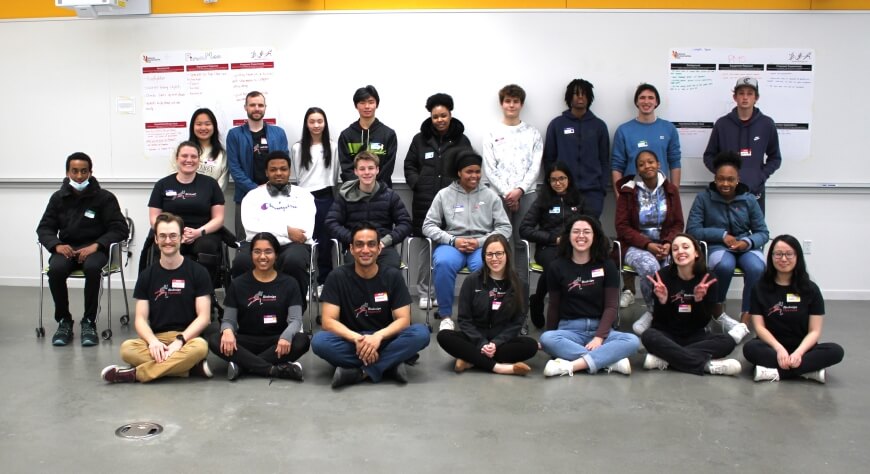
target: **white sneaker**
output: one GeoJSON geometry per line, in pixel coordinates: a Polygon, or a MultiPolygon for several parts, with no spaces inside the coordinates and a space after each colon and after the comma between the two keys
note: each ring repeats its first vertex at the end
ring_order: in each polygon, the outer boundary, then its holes
{"type": "Polygon", "coordinates": [[[737,325],[741,323],[734,319],[724,312],[715,320],[722,325],[725,332],[729,332],[737,325]]]}
{"type": "Polygon", "coordinates": [[[652,354],[648,353],[644,359],[643,368],[649,370],[657,369],[660,370],[666,370],[668,367],[668,363],[664,360],[652,354]]]}
{"type": "Polygon", "coordinates": [[[619,300],[619,304],[621,308],[627,308],[635,302],[635,296],[631,290],[627,289],[621,293],[619,300]]]}
{"type": "Polygon", "coordinates": [[[732,337],[736,344],[740,344],[742,340],[750,334],[750,331],[745,323],[739,323],[728,331],[728,335],[732,337]]]}
{"type": "MultiPolygon", "coordinates": [[[[418,305],[419,309],[424,310],[426,310],[429,303],[429,298],[425,296],[421,296],[419,299],[419,303],[418,305]]],[[[431,307],[434,308],[438,306],[437,300],[435,298],[431,298],[431,307]]]]}
{"type": "Polygon", "coordinates": [[[631,375],[631,367],[630,362],[628,358],[624,358],[611,365],[605,369],[608,373],[612,372],[616,372],[621,373],[627,375],[631,375]]]}
{"type": "Polygon", "coordinates": [[[567,376],[573,376],[573,364],[569,361],[557,358],[558,359],[549,360],[544,368],[543,375],[546,377],[569,375],[567,376]]]}
{"type": "Polygon", "coordinates": [[[774,368],[769,368],[761,366],[756,366],[755,369],[754,381],[758,382],[761,381],[767,381],[772,382],[779,381],[780,379],[778,370],[774,368]]]}
{"type": "Polygon", "coordinates": [[[455,328],[455,324],[451,317],[446,317],[442,319],[439,325],[439,331],[446,330],[454,330],[455,328]]]}
{"type": "Polygon", "coordinates": [[[323,285],[321,284],[322,285],[318,285],[316,291],[316,296],[319,301],[323,290],[323,285]]]}
{"type": "Polygon", "coordinates": [[[713,375],[738,375],[742,369],[740,362],[735,359],[719,359],[717,360],[711,360],[705,367],[705,371],[713,375]]]}
{"type": "Polygon", "coordinates": [[[802,378],[809,380],[815,381],[822,384],[826,383],[826,377],[825,379],[826,373],[824,368],[820,370],[807,373],[801,375],[802,378]]]}
{"type": "Polygon", "coordinates": [[[635,334],[639,336],[650,327],[653,319],[652,312],[647,311],[632,325],[632,329],[635,334]]]}

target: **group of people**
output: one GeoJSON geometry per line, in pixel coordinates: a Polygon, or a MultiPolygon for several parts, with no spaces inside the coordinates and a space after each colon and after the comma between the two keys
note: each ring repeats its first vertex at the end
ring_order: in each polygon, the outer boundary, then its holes
{"type": "MultiPolygon", "coordinates": [[[[149,201],[151,265],[143,265],[134,293],[136,338],[122,343],[121,356],[130,367],[108,366],[101,375],[108,382],[149,381],[162,376],[212,375],[205,358],[209,349],[228,362],[228,379],[244,373],[302,381],[301,356],[310,349],[334,366],[333,388],[386,377],[406,382],[406,368],[429,343],[429,329],[411,322],[411,296],[400,272],[401,258],[395,247],[411,235],[428,238],[433,249],[421,248],[416,261],[420,309],[438,308],[438,344],[455,358],[456,373],[474,367],[495,373],[525,375],[532,369],[525,363],[541,349],[552,357],[544,369],[545,376],[572,375],[578,371],[632,373],[628,358],[643,344],[648,352],[643,367],[731,375],[741,372],[738,360],[726,358],[754,327],[758,338],[744,345],[745,358],[756,365],[756,381],[802,376],[824,382],[824,369],[843,358],[842,347],[818,342],[825,308],[819,289],[809,280],[799,242],[789,235],[775,238],[765,264],[764,182],[781,162],[774,123],[757,109],[758,83],[743,77],[734,88],[735,111],[716,122],[704,159],[716,177],[695,200],[685,225],[679,196],[680,148],[675,126],[654,116],[661,98],[653,85],[641,84],[633,97],[639,116],[617,128],[612,154],[607,126],[589,110],[594,98],[592,83],[577,78],[565,90],[566,111],[549,124],[545,137],[519,117],[527,96],[521,87],[509,84],[499,91],[503,122],[485,136],[481,154],[472,148],[460,121],[452,117],[453,99],[443,92],[427,98],[428,115],[403,162],[406,180],[413,193],[410,214],[391,185],[397,145],[395,132],[374,117],[381,97],[373,86],[360,87],[352,98],[360,116],[332,142],[325,112],[313,106],[305,114],[301,140],[290,149],[284,130],[265,121],[265,96],[255,91],[245,97],[246,123],[230,131],[223,149],[213,112],[199,108],[190,119],[190,139],[177,146],[172,163],[175,173],[157,181],[149,201]],[[617,194],[616,231],[625,263],[637,273],[646,311],[632,327],[637,335],[616,331],[618,308],[632,303],[634,282],[624,285],[599,219],[608,187],[617,194]],[[222,240],[234,239],[223,223],[227,169],[235,182],[236,234],[246,241],[234,258],[221,321],[208,331],[222,240]],[[309,292],[308,263],[313,245],[318,245],[317,279],[323,329],[311,340],[300,330],[309,292]],[[740,321],[725,314],[724,301],[736,267],[745,278],[740,321]],[[525,277],[528,263],[519,258],[523,238],[536,245],[535,259],[545,269],[532,295],[525,277]],[[334,237],[354,260],[332,269],[329,243],[334,237]],[[536,326],[545,328],[538,344],[523,328],[528,313],[536,326]],[[455,279],[462,268],[470,270],[454,306],[455,279]],[[728,335],[705,331],[711,318],[723,324],[728,335]],[[537,193],[539,169],[544,166],[543,184],[537,193]]],[[[81,344],[96,345],[96,293],[108,246],[126,236],[127,228],[115,197],[98,187],[88,155],[76,152],[67,159],[67,179],[49,203],[37,233],[50,253],[49,276],[59,327],[51,342],[67,346],[74,334],[64,280],[75,267],[87,274],[81,344]]]]}

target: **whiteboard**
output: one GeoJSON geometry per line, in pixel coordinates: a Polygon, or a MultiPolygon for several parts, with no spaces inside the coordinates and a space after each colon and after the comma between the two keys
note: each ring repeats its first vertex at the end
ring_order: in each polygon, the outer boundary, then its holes
{"type": "MultiPolygon", "coordinates": [[[[606,122],[612,135],[618,125],[636,114],[631,98],[638,82],[649,82],[667,92],[668,62],[663,59],[671,46],[687,44],[715,48],[812,48],[816,54],[811,156],[801,160],[786,160],[770,183],[870,183],[860,140],[870,128],[870,119],[858,99],[870,74],[870,48],[859,48],[870,30],[870,12],[786,12],[560,11],[373,12],[281,13],[16,21],[0,22],[0,48],[5,65],[0,81],[4,95],[0,133],[0,179],[37,179],[60,176],[66,155],[83,150],[95,159],[95,175],[105,180],[149,181],[168,174],[168,157],[146,158],[143,148],[143,127],[139,57],[143,52],[260,46],[266,44],[276,47],[276,92],[267,98],[268,115],[275,116],[292,142],[299,138],[305,109],[315,105],[326,109],[333,138],[358,116],[351,100],[355,88],[373,83],[382,95],[377,117],[396,130],[400,144],[394,181],[403,182],[401,163],[412,138],[428,114],[423,106],[427,97],[436,92],[449,92],[455,100],[454,116],[462,121],[473,144],[478,147],[485,132],[501,118],[496,91],[506,83],[519,83],[529,93],[522,118],[544,132],[550,120],[565,108],[563,97],[566,84],[576,76],[595,84],[592,111],[606,122]],[[119,98],[132,98],[133,113],[116,103],[119,98]]],[[[706,182],[711,178],[699,158],[683,157],[683,182],[706,182]]],[[[709,110],[711,121],[721,115],[721,103],[697,105],[709,110]]],[[[668,97],[664,94],[658,115],[668,120],[668,97]]]]}

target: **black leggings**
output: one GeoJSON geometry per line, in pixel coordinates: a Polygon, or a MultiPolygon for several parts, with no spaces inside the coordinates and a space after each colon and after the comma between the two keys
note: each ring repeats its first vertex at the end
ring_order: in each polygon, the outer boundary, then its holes
{"type": "Polygon", "coordinates": [[[543,297],[548,293],[547,285],[546,274],[550,264],[558,257],[558,246],[539,246],[535,253],[535,262],[542,266],[543,270],[539,277],[537,282],[536,293],[543,302],[543,297]]]}
{"type": "Polygon", "coordinates": [[[209,337],[208,342],[210,350],[216,355],[224,360],[238,364],[245,371],[261,376],[268,377],[273,366],[282,363],[296,361],[309,350],[310,341],[307,335],[303,333],[295,333],[292,339],[290,352],[279,359],[276,355],[276,349],[279,336],[260,336],[240,334],[236,334],[237,349],[232,356],[227,356],[221,352],[220,343],[223,332],[217,332],[209,337]]]}
{"type": "Polygon", "coordinates": [[[440,346],[449,354],[457,359],[461,359],[480,368],[491,372],[497,363],[507,363],[511,364],[529,359],[535,356],[538,349],[537,342],[532,338],[524,336],[518,336],[498,346],[492,359],[482,354],[476,344],[463,332],[452,330],[440,330],[437,335],[437,340],[440,346]]]}
{"type": "MultiPolygon", "coordinates": [[[[778,369],[781,379],[794,378],[806,373],[817,371],[839,363],[844,358],[844,349],[836,343],[819,343],[812,347],[803,355],[801,364],[798,368],[790,369],[783,369],[779,367],[775,350],[761,339],[753,339],[745,344],[743,350],[744,356],[750,363],[764,367],[778,369]]],[[[791,348],[786,345],[786,349],[790,354],[797,346],[791,348]]]]}
{"type": "Polygon", "coordinates": [[[703,376],[705,365],[712,359],[717,359],[725,357],[733,351],[736,345],[733,339],[728,334],[707,334],[702,330],[697,333],[687,337],[679,337],[655,328],[648,328],[641,336],[642,343],[649,353],[661,358],[667,362],[672,369],[703,376]]]}

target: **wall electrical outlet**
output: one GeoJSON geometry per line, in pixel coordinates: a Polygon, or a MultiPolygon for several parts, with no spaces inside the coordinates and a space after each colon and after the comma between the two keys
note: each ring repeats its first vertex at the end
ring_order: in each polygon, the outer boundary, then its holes
{"type": "Polygon", "coordinates": [[[803,245],[803,250],[805,255],[810,255],[812,252],[812,247],[813,241],[811,240],[803,240],[802,247],[803,245]]]}

